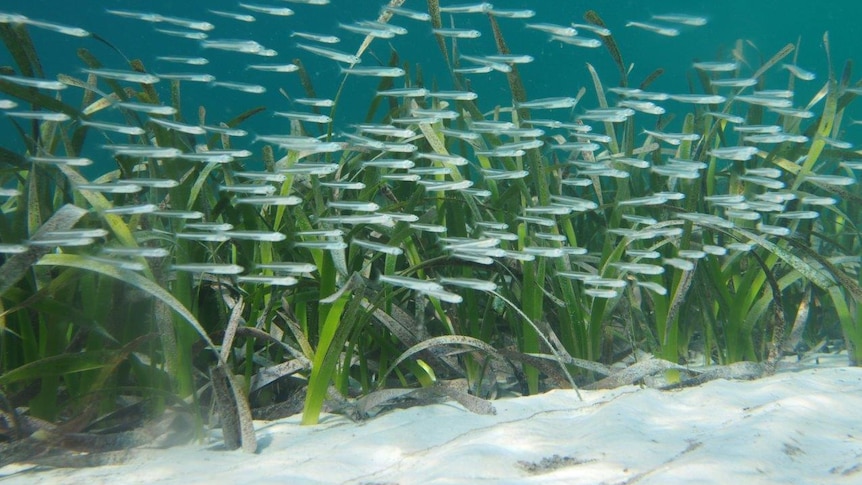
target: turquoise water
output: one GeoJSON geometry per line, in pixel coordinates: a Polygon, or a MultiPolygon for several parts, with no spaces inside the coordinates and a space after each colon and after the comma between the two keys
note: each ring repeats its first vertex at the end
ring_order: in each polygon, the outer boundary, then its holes
{"type": "MultiPolygon", "coordinates": [[[[533,1],[500,0],[493,2],[496,8],[531,8],[538,14],[530,20],[499,20],[511,52],[535,56],[535,62],[519,67],[527,85],[528,97],[573,96],[584,86],[588,93],[570,116],[597,105],[586,63],[595,65],[606,86],[618,85],[619,75],[605,48],[585,49],[548,41],[546,34],[525,28],[525,22],[582,23],[585,10],[597,10],[612,31],[627,64],[633,64],[630,80],[635,85],[658,67],[666,71],[649,89],[674,93],[689,92],[689,81],[695,79],[691,63],[695,60],[728,60],[735,43],[741,39],[750,41],[767,59],[786,44],[801,41],[797,64],[819,74],[815,82],[796,82],[795,106],[804,106],[826,79],[828,71],[822,37],[829,30],[834,66],[839,73],[845,61],[856,55],[858,19],[862,17],[862,2],[835,0],[816,3],[799,0],[746,1],[533,1]],[[710,22],[704,27],[682,27],[679,37],[667,37],[625,26],[627,21],[649,21],[651,14],[682,13],[707,17],[710,22]]],[[[286,63],[299,56],[310,72],[319,97],[334,97],[341,79],[338,63],[297,49],[290,33],[297,30],[338,35],[343,40],[336,48],[353,52],[363,38],[338,28],[338,24],[376,18],[383,1],[332,0],[326,7],[269,1],[272,5],[292,7],[297,13],[287,18],[254,13],[257,22],[245,23],[212,15],[208,8],[247,13],[233,1],[91,1],[83,8],[75,1],[38,0],[2,6],[2,11],[19,13],[32,18],[82,27],[102,37],[130,58],[139,58],[153,72],[205,72],[220,80],[250,82],[267,86],[265,94],[247,94],[195,83],[183,84],[184,120],[196,120],[196,106],[207,106],[207,123],[225,121],[254,106],[266,106],[272,110],[298,110],[277,91],[282,87],[290,96],[305,96],[295,73],[262,73],[245,69],[249,63],[286,63]],[[280,53],[274,58],[202,49],[198,41],[174,38],[154,31],[154,26],[172,28],[110,15],[105,9],[135,10],[209,21],[217,27],[209,33],[210,39],[235,38],[255,40],[280,53]],[[156,56],[206,56],[211,62],[205,66],[180,66],[157,61],[156,56]]],[[[408,28],[408,34],[389,40],[375,40],[361,65],[376,65],[376,58],[386,62],[393,47],[405,62],[421,66],[427,84],[436,83],[441,90],[454,88],[428,23],[396,17],[392,22],[408,28]]],[[[49,77],[61,72],[80,75],[81,62],[74,53],[80,46],[91,50],[108,67],[125,69],[124,58],[95,39],[81,39],[35,29],[30,29],[49,77]]],[[[350,78],[336,118],[337,129],[363,120],[377,85],[378,79],[350,78]]],[[[471,88],[480,95],[478,105],[484,112],[511,102],[504,74],[494,73],[468,76],[471,88]]],[[[488,19],[482,15],[456,15],[455,26],[480,30],[483,37],[458,41],[459,50],[464,54],[483,55],[496,53],[488,19]]],[[[262,114],[246,125],[254,133],[285,132],[288,121],[262,114]]],[[[771,88],[787,87],[787,71],[775,69],[767,76],[771,88]]],[[[12,147],[15,143],[10,124],[0,119],[0,132],[12,147]]],[[[416,10],[426,10],[426,1],[407,0],[404,6],[416,10]]],[[[746,47],[747,58],[755,67],[761,62],[753,47],[746,47]]],[[[7,52],[0,53],[0,65],[12,65],[7,52]]],[[[157,87],[166,100],[168,83],[162,82],[157,87]]],[[[68,101],[74,103],[78,94],[67,90],[68,101]]],[[[668,131],[680,127],[678,118],[668,131]]],[[[753,69],[745,69],[740,75],[752,74],[753,69]]],[[[465,2],[442,2],[443,6],[465,2]]]]}

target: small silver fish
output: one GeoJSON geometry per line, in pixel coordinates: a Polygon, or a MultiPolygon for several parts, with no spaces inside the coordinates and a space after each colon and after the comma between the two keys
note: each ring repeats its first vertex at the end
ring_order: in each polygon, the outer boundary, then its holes
{"type": "Polygon", "coordinates": [[[383,7],[383,12],[387,12],[413,20],[422,21],[426,22],[431,20],[431,17],[428,13],[416,11],[400,7],[388,6],[383,7]]]}
{"type": "Polygon", "coordinates": [[[264,269],[276,272],[285,272],[298,274],[305,273],[310,273],[316,271],[317,269],[316,265],[309,263],[287,262],[278,262],[276,263],[262,263],[255,265],[259,269],[264,269]]]}
{"type": "Polygon", "coordinates": [[[448,285],[471,289],[482,291],[496,291],[497,287],[495,283],[488,281],[472,278],[458,278],[444,277],[439,279],[440,284],[444,285],[448,285]]]}
{"type": "Polygon", "coordinates": [[[643,101],[627,99],[628,100],[623,100],[618,103],[618,107],[630,108],[643,113],[658,115],[664,114],[666,112],[665,108],[657,105],[651,101],[643,101]]]}
{"type": "Polygon", "coordinates": [[[177,156],[177,158],[194,162],[226,164],[233,161],[234,157],[228,154],[222,153],[213,153],[206,151],[205,152],[195,153],[183,153],[177,156]]]}
{"type": "Polygon", "coordinates": [[[317,42],[331,44],[335,44],[340,42],[340,38],[336,36],[330,35],[326,35],[311,33],[295,31],[291,35],[291,37],[300,37],[300,38],[317,42]]]}
{"type": "Polygon", "coordinates": [[[230,39],[226,40],[204,40],[201,42],[201,46],[206,49],[213,49],[244,53],[255,54],[261,52],[264,48],[264,46],[257,42],[252,40],[239,40],[230,39]]]}
{"type": "Polygon", "coordinates": [[[528,19],[533,17],[537,14],[534,10],[526,9],[492,9],[488,13],[493,16],[502,18],[517,19],[528,19]]]}
{"type": "Polygon", "coordinates": [[[438,99],[457,100],[474,100],[478,98],[478,94],[470,91],[437,91],[433,92],[429,92],[427,96],[438,99]]]}
{"type": "Polygon", "coordinates": [[[194,65],[205,65],[209,63],[208,59],[201,57],[193,57],[171,56],[157,56],[156,59],[161,61],[181,64],[194,65]]]}
{"type": "Polygon", "coordinates": [[[169,16],[160,16],[159,21],[176,26],[193,30],[208,31],[214,30],[215,26],[209,22],[203,21],[193,20],[169,16]]]}
{"type": "Polygon", "coordinates": [[[248,23],[257,21],[255,17],[251,15],[225,11],[209,9],[208,11],[216,15],[227,18],[248,23]]]}
{"type": "Polygon", "coordinates": [[[321,181],[320,184],[321,186],[326,187],[337,189],[350,190],[362,190],[367,186],[361,182],[341,182],[325,181],[321,181]]]}
{"type": "Polygon", "coordinates": [[[285,112],[277,111],[272,114],[276,116],[288,118],[292,120],[309,122],[313,123],[324,124],[332,122],[332,118],[327,115],[310,113],[296,112],[285,112]]]}
{"type": "Polygon", "coordinates": [[[708,151],[708,154],[717,158],[740,161],[746,161],[751,159],[758,151],[757,147],[744,146],[739,147],[721,147],[712,149],[708,151]]]}
{"type": "Polygon", "coordinates": [[[409,226],[413,229],[420,231],[435,233],[444,233],[448,230],[445,226],[433,224],[410,223],[409,226]]]}
{"type": "Polygon", "coordinates": [[[790,72],[795,78],[805,81],[810,81],[815,79],[816,75],[812,72],[806,70],[796,65],[790,64],[783,64],[782,67],[790,72]]]}
{"type": "Polygon", "coordinates": [[[484,57],[465,55],[462,54],[460,57],[461,60],[472,62],[484,66],[489,67],[493,70],[500,72],[508,73],[512,71],[512,67],[506,63],[496,62],[490,60],[484,57]]]}
{"type": "Polygon", "coordinates": [[[166,249],[162,248],[158,248],[140,247],[136,248],[124,247],[111,247],[107,246],[102,248],[102,253],[107,255],[114,256],[136,257],[153,258],[160,258],[169,256],[170,252],[166,249]]]}
{"type": "Polygon", "coordinates": [[[765,224],[761,222],[756,224],[756,229],[763,234],[782,237],[788,236],[792,232],[790,228],[774,225],[765,224]]]}
{"type": "Polygon", "coordinates": [[[602,43],[601,41],[597,39],[587,38],[575,36],[566,36],[552,35],[551,39],[567,44],[576,46],[577,47],[592,48],[596,48],[601,47],[602,43]]]}
{"type": "Polygon", "coordinates": [[[475,4],[470,4],[447,6],[440,6],[438,10],[442,13],[458,14],[469,13],[488,13],[493,7],[493,5],[487,2],[483,2],[475,4]]]}
{"type": "Polygon", "coordinates": [[[152,114],[163,115],[172,115],[176,114],[177,110],[171,106],[158,105],[145,103],[129,102],[118,102],[113,105],[120,108],[152,115],[152,114]]]}
{"type": "Polygon", "coordinates": [[[729,123],[740,124],[746,122],[745,118],[738,116],[726,113],[713,111],[709,111],[704,114],[712,117],[729,122],[729,123]]]}
{"type": "Polygon", "coordinates": [[[236,128],[232,128],[225,126],[212,126],[202,125],[202,128],[206,131],[228,136],[235,137],[243,137],[248,135],[248,132],[245,130],[236,128]]]}
{"type": "Polygon", "coordinates": [[[637,286],[642,287],[659,295],[667,295],[667,289],[659,283],[648,281],[636,281],[635,284],[637,286]]]}
{"type": "Polygon", "coordinates": [[[105,209],[103,212],[106,214],[123,215],[135,215],[152,213],[158,210],[157,206],[153,204],[138,204],[140,205],[117,206],[105,209]]]}
{"type": "Polygon", "coordinates": [[[286,181],[287,177],[285,174],[274,173],[270,172],[257,172],[243,171],[241,172],[235,172],[234,175],[238,178],[257,181],[261,181],[279,183],[286,181]]]}
{"type": "Polygon", "coordinates": [[[693,63],[693,67],[699,70],[710,72],[729,72],[734,71],[740,68],[740,64],[735,61],[726,62],[718,61],[705,61],[703,62],[697,62],[693,63]]]}
{"type": "Polygon", "coordinates": [[[155,118],[150,118],[149,121],[170,130],[178,131],[184,133],[196,135],[202,135],[207,132],[201,127],[163,119],[155,118]]]}
{"type": "Polygon", "coordinates": [[[192,82],[199,82],[208,83],[213,82],[217,79],[213,75],[202,73],[159,73],[158,76],[163,79],[192,82]]]}
{"type": "Polygon", "coordinates": [[[72,27],[59,24],[27,18],[22,22],[35,27],[66,35],[77,37],[88,37],[92,34],[86,30],[78,27],[72,27]]]}
{"type": "Polygon", "coordinates": [[[481,37],[481,32],[477,30],[473,29],[444,28],[443,28],[435,28],[431,31],[437,35],[444,37],[464,39],[473,39],[481,37]]]}
{"type": "Polygon", "coordinates": [[[680,24],[690,26],[703,26],[707,24],[708,20],[704,17],[681,14],[662,14],[660,15],[652,15],[652,19],[660,21],[680,24]]]}
{"type": "Polygon", "coordinates": [[[363,212],[375,212],[379,210],[380,206],[374,202],[358,201],[341,201],[331,200],[327,202],[327,207],[342,210],[349,210],[363,212]]]}
{"type": "Polygon", "coordinates": [[[303,163],[299,163],[289,168],[284,168],[277,170],[281,173],[292,174],[325,175],[328,175],[336,172],[339,168],[338,164],[332,163],[333,164],[323,163],[310,163],[307,162],[303,163]]]}
{"type": "Polygon", "coordinates": [[[353,24],[347,24],[339,23],[338,27],[353,33],[359,34],[374,38],[392,39],[396,34],[388,29],[384,29],[353,24]]]}
{"type": "Polygon", "coordinates": [[[266,72],[273,72],[284,73],[295,72],[299,70],[299,67],[294,64],[290,63],[291,64],[255,64],[246,66],[247,70],[248,69],[256,70],[266,72]]]}
{"type": "Polygon", "coordinates": [[[67,85],[61,82],[35,78],[16,76],[0,75],[0,80],[6,81],[20,86],[38,88],[38,89],[59,90],[67,89],[67,85]]]}
{"type": "Polygon", "coordinates": [[[163,16],[156,13],[111,9],[106,9],[105,11],[110,14],[126,18],[129,18],[154,23],[162,22],[163,16]]]}
{"type": "Polygon", "coordinates": [[[403,254],[403,250],[399,247],[391,246],[384,244],[357,238],[353,238],[350,243],[367,249],[368,249],[386,254],[397,256],[403,254]]]}
{"type": "Polygon", "coordinates": [[[124,184],[108,183],[86,183],[84,184],[77,184],[76,187],[79,190],[94,192],[116,194],[127,194],[139,192],[143,190],[143,186],[128,183],[124,184]]]}
{"type": "Polygon", "coordinates": [[[46,156],[30,156],[26,159],[31,162],[39,164],[58,165],[63,165],[80,167],[92,165],[94,163],[91,159],[83,157],[68,157],[46,156]]]}
{"type": "Polygon", "coordinates": [[[654,24],[643,22],[630,21],[626,23],[626,27],[634,27],[649,31],[660,35],[674,37],[672,36],[677,36],[681,33],[677,28],[665,27],[654,24]]]}
{"type": "Polygon", "coordinates": [[[244,3],[240,2],[238,5],[243,8],[258,13],[262,13],[275,16],[291,16],[295,13],[291,8],[244,3]]]}
{"type": "Polygon", "coordinates": [[[192,220],[201,219],[205,216],[203,213],[198,211],[174,210],[156,210],[148,213],[152,215],[152,216],[170,219],[175,219],[192,220]]]}
{"type": "Polygon", "coordinates": [[[361,168],[378,168],[401,169],[408,169],[412,168],[416,165],[412,160],[394,159],[377,159],[375,160],[365,161],[361,163],[361,168]]]}
{"type": "Polygon", "coordinates": [[[644,129],[643,132],[648,135],[675,146],[679,145],[684,141],[696,141],[700,139],[701,135],[697,133],[668,133],[644,129]]]}
{"type": "Polygon", "coordinates": [[[329,59],[353,65],[361,62],[361,59],[355,55],[331,49],[298,43],[295,45],[304,50],[329,59]]]}
{"type": "Polygon", "coordinates": [[[513,171],[490,169],[481,169],[481,173],[486,180],[513,180],[525,178],[530,173],[526,170],[517,170],[513,171]]]}
{"type": "Polygon", "coordinates": [[[206,273],[224,275],[235,275],[244,271],[243,267],[238,265],[230,264],[200,263],[187,263],[183,264],[175,264],[170,267],[174,270],[179,271],[197,273],[206,273]]]}
{"type": "Polygon", "coordinates": [[[599,25],[587,24],[571,23],[571,26],[576,29],[587,30],[604,37],[612,35],[611,31],[605,27],[597,26],[599,25]]]}
{"type": "Polygon", "coordinates": [[[244,197],[235,199],[235,203],[239,204],[262,205],[285,206],[293,206],[301,204],[303,202],[301,198],[294,196],[267,196],[263,197],[244,197]]]}
{"type": "Polygon", "coordinates": [[[423,97],[427,96],[431,92],[427,89],[423,88],[396,88],[376,92],[378,96],[406,97],[410,98],[415,97],[423,97]]]}
{"type": "Polygon", "coordinates": [[[297,278],[289,276],[279,276],[257,275],[240,275],[235,279],[240,283],[244,283],[261,284],[271,286],[292,286],[298,284],[299,280],[297,278]]]}
{"type": "Polygon", "coordinates": [[[436,291],[443,290],[443,286],[438,283],[430,280],[423,280],[415,278],[395,275],[379,275],[379,281],[381,282],[413,290],[422,291],[436,291]]]}
{"type": "Polygon", "coordinates": [[[171,29],[155,28],[156,31],[170,36],[183,38],[193,40],[204,40],[208,38],[207,34],[203,32],[185,31],[180,31],[171,29]]]}
{"type": "Polygon", "coordinates": [[[171,179],[136,178],[132,179],[119,179],[115,182],[118,184],[122,184],[126,183],[151,188],[171,188],[176,187],[180,184],[178,181],[171,179]]]}
{"type": "Polygon", "coordinates": [[[516,103],[516,107],[520,108],[541,109],[562,109],[573,108],[577,103],[577,99],[570,97],[554,97],[550,98],[544,98],[528,101],[516,103]]]}
{"type": "Polygon", "coordinates": [[[774,112],[783,116],[794,118],[807,119],[813,118],[816,114],[812,111],[807,110],[803,109],[789,108],[770,108],[770,111],[774,112]]]}
{"type": "Polygon", "coordinates": [[[205,242],[213,242],[220,243],[229,241],[229,238],[222,233],[198,232],[191,232],[187,233],[183,232],[173,234],[178,239],[205,242]]]}
{"type": "Polygon", "coordinates": [[[528,23],[524,26],[530,29],[537,30],[545,33],[563,37],[572,37],[577,35],[577,30],[570,26],[566,26],[548,23],[528,23]]]}
{"type": "Polygon", "coordinates": [[[278,242],[286,240],[287,236],[283,233],[271,231],[255,231],[251,230],[241,231],[232,231],[225,231],[223,234],[224,235],[231,239],[256,241],[265,242],[278,242]]]}
{"type": "Polygon", "coordinates": [[[64,113],[58,113],[46,111],[5,111],[6,115],[14,118],[18,118],[32,120],[46,121],[61,122],[71,120],[70,116],[64,113]]]}
{"type": "Polygon", "coordinates": [[[170,147],[158,147],[142,145],[103,145],[103,148],[111,151],[116,155],[122,155],[134,157],[169,158],[174,158],[179,156],[182,152],[178,149],[170,147]]]}
{"type": "Polygon", "coordinates": [[[187,223],[184,225],[184,229],[221,232],[228,231],[232,230],[234,226],[228,223],[208,222],[199,222],[195,223],[187,223]]]}
{"type": "Polygon", "coordinates": [[[103,69],[81,69],[81,71],[106,79],[112,79],[118,81],[126,81],[144,84],[154,84],[159,82],[159,77],[145,72],[127,71],[116,69],[103,69]]]}
{"type": "Polygon", "coordinates": [[[405,75],[404,69],[397,67],[350,67],[348,68],[340,67],[340,72],[343,74],[349,74],[359,76],[386,77],[388,78],[401,77],[405,75]]]}
{"type": "Polygon", "coordinates": [[[490,73],[494,69],[489,65],[483,65],[485,66],[465,67],[454,68],[453,72],[457,73],[466,74],[477,74],[490,73]]]}
{"type": "Polygon", "coordinates": [[[237,91],[254,94],[261,94],[266,92],[266,87],[256,84],[234,82],[218,81],[212,81],[211,86],[221,87],[237,91]]]}
{"type": "Polygon", "coordinates": [[[269,185],[241,184],[237,185],[223,185],[219,186],[219,190],[223,192],[264,196],[269,196],[275,194],[276,187],[269,185]]]}
{"type": "Polygon", "coordinates": [[[486,59],[493,62],[497,62],[511,64],[525,64],[533,62],[535,59],[533,56],[524,54],[498,54],[494,55],[489,55],[485,56],[486,59]]]}
{"type": "Polygon", "coordinates": [[[430,192],[459,191],[473,186],[473,182],[469,180],[464,180],[456,182],[452,182],[431,180],[418,180],[418,184],[425,186],[425,191],[430,192]]]}
{"type": "Polygon", "coordinates": [[[696,104],[718,104],[726,102],[726,97],[718,95],[698,94],[670,94],[667,98],[678,102],[696,104]]]}
{"type": "Polygon", "coordinates": [[[345,249],[349,246],[342,241],[298,241],[293,243],[294,246],[300,248],[314,249],[336,251],[345,249]]]}
{"type": "Polygon", "coordinates": [[[655,174],[668,177],[672,177],[680,179],[694,180],[699,178],[700,174],[697,170],[693,170],[681,167],[665,166],[653,165],[650,170],[655,174]]]}
{"type": "Polygon", "coordinates": [[[772,108],[792,108],[792,101],[788,99],[769,96],[745,95],[739,95],[734,98],[738,101],[744,102],[750,104],[772,108]]]}
{"type": "Polygon", "coordinates": [[[710,80],[710,85],[717,87],[730,87],[737,88],[748,87],[753,86],[757,84],[758,80],[754,78],[730,78],[726,79],[718,79],[710,80]]]}

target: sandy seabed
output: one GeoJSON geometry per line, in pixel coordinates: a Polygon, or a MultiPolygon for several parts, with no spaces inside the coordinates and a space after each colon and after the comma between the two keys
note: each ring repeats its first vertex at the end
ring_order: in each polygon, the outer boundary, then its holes
{"type": "Polygon", "coordinates": [[[842,359],[820,359],[820,364],[787,364],[777,375],[754,381],[713,381],[697,387],[673,391],[661,391],[630,386],[607,391],[581,391],[582,402],[572,390],[555,390],[542,395],[494,401],[496,415],[476,415],[451,402],[388,412],[366,422],[356,423],[338,415],[324,415],[319,426],[300,427],[298,416],[271,422],[256,422],[261,452],[255,455],[236,452],[213,451],[201,445],[137,451],[132,459],[120,465],[81,469],[28,469],[16,464],[0,470],[1,484],[189,484],[193,483],[386,484],[562,483],[569,484],[775,484],[862,484],[862,368],[842,367],[842,359]]]}

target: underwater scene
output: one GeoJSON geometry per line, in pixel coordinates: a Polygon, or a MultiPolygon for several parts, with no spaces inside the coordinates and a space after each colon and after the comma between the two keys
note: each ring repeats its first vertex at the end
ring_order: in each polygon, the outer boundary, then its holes
{"type": "Polygon", "coordinates": [[[770,374],[780,359],[816,351],[845,351],[852,366],[862,359],[861,222],[862,82],[854,67],[862,5],[844,1],[560,1],[316,0],[110,1],[80,3],[38,0],[6,3],[0,12],[0,403],[0,438],[11,443],[32,433],[33,420],[64,424],[63,433],[135,429],[168,410],[192,416],[190,428],[223,427],[228,447],[256,449],[250,421],[302,413],[303,424],[315,424],[324,410],[364,419],[405,399],[451,398],[479,413],[486,399],[535,394],[551,389],[603,387],[619,368],[646,360],[667,386],[687,385],[691,368],[727,368],[743,362],[747,378],[770,374]]]}

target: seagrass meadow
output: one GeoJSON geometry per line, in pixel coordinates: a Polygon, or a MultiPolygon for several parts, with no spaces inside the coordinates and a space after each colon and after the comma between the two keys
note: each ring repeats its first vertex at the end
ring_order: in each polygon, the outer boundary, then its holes
{"type": "Polygon", "coordinates": [[[584,5],[555,10],[551,2],[440,4],[435,0],[375,2],[291,1],[209,3],[175,14],[171,2],[111,3],[77,25],[46,10],[0,13],[0,263],[0,439],[32,454],[50,447],[74,447],[68,436],[113,436],[112,444],[86,440],[85,449],[133,446],[138,433],[184,415],[191,436],[221,426],[229,448],[257,449],[251,419],[302,413],[302,423],[314,425],[323,409],[361,419],[409,399],[451,398],[480,413],[489,399],[538,393],[549,389],[621,385],[618,366],[628,362],[627,384],[657,371],[668,386],[686,385],[697,367],[749,378],[773,372],[782,356],[827,348],[847,350],[851,366],[862,360],[862,291],[859,274],[862,158],[852,115],[862,84],[823,24],[811,35],[758,43],[758,39],[724,37],[730,26],[713,24],[710,11],[662,12],[584,5]],[[340,3],[367,3],[366,19],[343,18],[340,3]]]}

